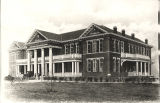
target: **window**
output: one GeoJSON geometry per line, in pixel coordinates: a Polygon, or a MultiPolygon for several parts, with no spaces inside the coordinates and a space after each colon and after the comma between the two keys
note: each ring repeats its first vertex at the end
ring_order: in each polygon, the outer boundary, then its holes
{"type": "Polygon", "coordinates": [[[125,42],[121,41],[121,52],[125,53],[124,52],[124,43],[125,42]]]}
{"type": "Polygon", "coordinates": [[[150,49],[148,49],[148,56],[150,56],[150,49]]]}
{"type": "Polygon", "coordinates": [[[143,47],[141,47],[141,55],[143,55],[143,47]]]}
{"type": "Polygon", "coordinates": [[[97,47],[97,42],[95,40],[91,42],[93,42],[92,52],[95,53],[97,50],[96,51],[97,47]]]}
{"type": "Polygon", "coordinates": [[[74,44],[72,44],[74,43],[70,44],[70,52],[71,54],[74,53],[74,44]]]}
{"type": "Polygon", "coordinates": [[[87,49],[88,53],[92,53],[92,41],[88,41],[87,44],[87,49]]]}
{"type": "Polygon", "coordinates": [[[65,47],[65,54],[69,54],[70,52],[70,45],[66,44],[65,47]]]}
{"type": "Polygon", "coordinates": [[[102,57],[100,58],[88,58],[87,63],[88,72],[103,72],[103,58],[102,57]]]}
{"type": "Polygon", "coordinates": [[[113,43],[113,51],[116,51],[116,40],[114,38],[113,43]]]}
{"type": "Polygon", "coordinates": [[[78,43],[74,44],[76,45],[76,53],[79,53],[79,44],[78,43]]]}
{"type": "Polygon", "coordinates": [[[97,72],[96,67],[96,59],[93,59],[93,72],[97,72]]]}
{"type": "Polygon", "coordinates": [[[100,52],[104,51],[103,50],[103,41],[104,40],[100,39],[100,52]]]}
{"type": "Polygon", "coordinates": [[[98,72],[99,71],[99,67],[100,61],[99,59],[96,59],[96,71],[98,72]]]}
{"type": "Polygon", "coordinates": [[[104,59],[102,58],[100,59],[99,68],[99,72],[103,72],[103,63],[104,59]]]}
{"type": "Polygon", "coordinates": [[[143,47],[143,55],[145,55],[145,47],[143,47]]]}
{"type": "Polygon", "coordinates": [[[130,53],[130,44],[128,42],[128,53],[130,53]]]}
{"type": "Polygon", "coordinates": [[[92,61],[93,60],[87,60],[88,68],[88,72],[91,72],[93,68],[93,65],[91,64],[93,64],[92,61]]]}
{"type": "Polygon", "coordinates": [[[120,52],[120,42],[121,41],[117,40],[117,52],[120,52]]]}
{"type": "Polygon", "coordinates": [[[103,42],[102,44],[103,40],[101,39],[94,39],[96,40],[91,40],[87,41],[87,49],[88,53],[97,53],[95,52],[99,53],[97,52],[102,52],[103,48],[103,42]]]}
{"type": "Polygon", "coordinates": [[[137,46],[135,44],[134,49],[136,55],[137,52],[137,46]]]}
{"type": "Polygon", "coordinates": [[[99,52],[100,44],[99,40],[97,40],[96,43],[96,52],[99,52]]]}
{"type": "Polygon", "coordinates": [[[113,72],[116,72],[116,57],[113,57],[113,72]]]}
{"type": "Polygon", "coordinates": [[[146,47],[145,51],[145,55],[148,56],[148,49],[146,47]]]}
{"type": "Polygon", "coordinates": [[[117,58],[117,70],[115,71],[120,72],[120,58],[117,58]]]}
{"type": "Polygon", "coordinates": [[[131,52],[129,53],[133,53],[134,47],[133,49],[133,44],[131,44],[130,48],[131,52]]]}

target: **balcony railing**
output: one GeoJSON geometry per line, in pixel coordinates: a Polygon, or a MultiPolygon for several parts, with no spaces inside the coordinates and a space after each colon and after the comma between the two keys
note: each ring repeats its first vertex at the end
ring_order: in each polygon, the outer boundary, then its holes
{"type": "MultiPolygon", "coordinates": [[[[66,54],[64,55],[59,55],[53,56],[53,60],[66,60],[77,59],[81,59],[82,58],[82,54],[66,54]]],[[[27,63],[28,59],[19,59],[15,61],[17,62],[15,63],[27,63]]],[[[38,61],[40,62],[41,61],[41,57],[38,57],[38,61]]],[[[49,60],[49,59],[48,55],[46,58],[45,56],[45,60],[49,60]]],[[[31,58],[31,62],[34,62],[34,58],[31,58]]]]}
{"type": "Polygon", "coordinates": [[[63,73],[65,74],[59,73],[54,73],[53,75],[57,77],[81,77],[82,75],[82,73],[78,73],[74,74],[70,73],[63,73]]]}
{"type": "Polygon", "coordinates": [[[125,53],[121,53],[121,57],[124,58],[128,58],[141,59],[150,59],[150,57],[148,56],[137,54],[133,54],[125,53]]]}
{"type": "Polygon", "coordinates": [[[17,62],[15,63],[20,64],[26,64],[27,63],[27,59],[19,59],[15,61],[17,62]]]}
{"type": "Polygon", "coordinates": [[[81,59],[82,58],[82,54],[64,54],[66,55],[61,55],[53,56],[53,60],[62,59],[62,60],[65,59],[81,59]]]}

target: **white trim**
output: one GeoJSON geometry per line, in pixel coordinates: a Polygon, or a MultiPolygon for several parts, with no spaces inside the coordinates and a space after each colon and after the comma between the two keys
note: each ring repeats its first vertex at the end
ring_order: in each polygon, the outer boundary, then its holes
{"type": "MultiPolygon", "coordinates": [[[[42,34],[39,30],[36,29],[33,33],[29,40],[28,39],[27,44],[30,43],[31,43],[31,42],[37,34],[38,33],[39,34],[47,40],[48,40],[48,38],[42,34]],[[37,32],[37,33],[36,34],[36,32],[37,32]]],[[[36,43],[35,41],[34,43],[36,43]]]]}
{"type": "Polygon", "coordinates": [[[41,33],[41,37],[42,35],[47,41],[48,39],[48,38],[42,34],[38,29],[37,31],[40,35],[41,33]]]}
{"type": "Polygon", "coordinates": [[[90,30],[91,28],[94,24],[93,23],[80,35],[79,38],[81,38],[87,31],[88,33],[89,28],[90,30]]]}
{"type": "MultiPolygon", "coordinates": [[[[88,32],[88,34],[91,30],[92,32],[92,27],[94,27],[104,32],[105,34],[106,32],[109,33],[107,31],[101,28],[97,25],[93,23],[80,35],[79,39],[80,38],[85,34],[88,32]],[[89,29],[90,29],[90,30],[89,31],[89,29]]],[[[88,36],[87,35],[87,37],[88,37],[88,36]]]]}

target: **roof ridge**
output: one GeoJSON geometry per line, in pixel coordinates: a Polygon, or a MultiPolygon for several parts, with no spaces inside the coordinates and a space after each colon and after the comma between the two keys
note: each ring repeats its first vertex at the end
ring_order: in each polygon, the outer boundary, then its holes
{"type": "Polygon", "coordinates": [[[37,29],[37,31],[42,32],[40,31],[50,33],[54,34],[59,35],[59,34],[48,31],[37,29]]]}
{"type": "Polygon", "coordinates": [[[60,35],[67,34],[65,33],[70,33],[82,30],[85,30],[87,28],[81,29],[70,31],[58,34],[60,35]]]}

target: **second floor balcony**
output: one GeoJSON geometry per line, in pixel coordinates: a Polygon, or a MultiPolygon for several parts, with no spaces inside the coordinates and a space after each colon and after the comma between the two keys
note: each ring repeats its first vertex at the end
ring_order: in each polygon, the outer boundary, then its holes
{"type": "Polygon", "coordinates": [[[151,58],[149,56],[137,54],[133,54],[125,53],[121,53],[121,57],[124,58],[139,59],[143,59],[148,60],[151,58]]]}
{"type": "MultiPolygon", "coordinates": [[[[54,61],[58,61],[71,60],[81,60],[82,56],[82,54],[66,54],[62,55],[57,55],[53,56],[52,60],[54,61]]],[[[19,64],[27,64],[28,59],[20,59],[16,60],[16,63],[19,64]]],[[[47,55],[45,58],[45,61],[49,61],[49,57],[47,55]]],[[[41,57],[40,57],[37,58],[39,63],[41,61],[41,57]]],[[[31,58],[31,62],[34,62],[34,58],[31,58]]]]}

